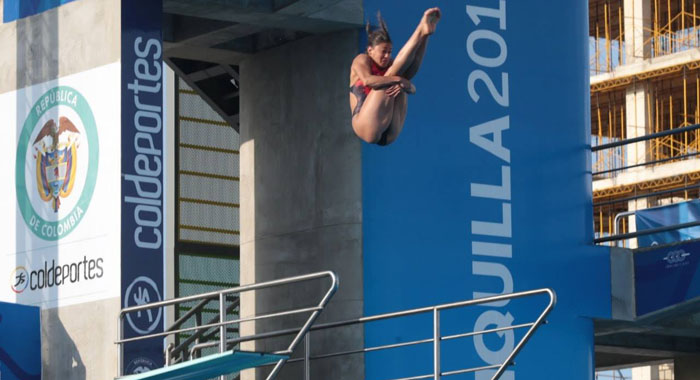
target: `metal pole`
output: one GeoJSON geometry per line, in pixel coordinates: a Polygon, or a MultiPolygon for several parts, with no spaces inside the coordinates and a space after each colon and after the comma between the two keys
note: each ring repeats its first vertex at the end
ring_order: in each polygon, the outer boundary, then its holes
{"type": "Polygon", "coordinates": [[[440,312],[437,308],[433,308],[433,343],[434,365],[434,380],[441,380],[440,356],[441,358],[440,349],[440,312]]]}
{"type": "MultiPolygon", "coordinates": [[[[633,215],[637,212],[635,211],[628,211],[626,212],[622,212],[617,214],[614,219],[614,231],[613,235],[615,235],[615,236],[619,234],[619,222],[620,218],[628,216],[633,215]]],[[[616,244],[617,247],[620,244],[616,244]]]]}
{"type": "Polygon", "coordinates": [[[304,379],[306,380],[310,380],[310,375],[311,371],[310,366],[310,353],[311,345],[310,341],[311,337],[311,331],[306,334],[305,340],[304,363],[304,379]]]}
{"type": "MultiPolygon", "coordinates": [[[[220,329],[220,345],[219,350],[221,354],[226,351],[226,330],[227,326],[224,323],[226,319],[225,300],[225,294],[220,292],[219,297],[220,319],[221,326],[220,329]]],[[[219,380],[226,380],[226,375],[221,375],[219,380]]]]}
{"type": "Polygon", "coordinates": [[[635,238],[641,236],[649,235],[657,233],[662,232],[677,230],[693,227],[700,226],[700,221],[689,222],[680,224],[650,229],[638,231],[637,232],[621,234],[616,236],[609,236],[601,238],[594,239],[594,243],[600,243],[619,240],[623,240],[631,238],[635,238]]]}
{"type": "MultiPolygon", "coordinates": [[[[119,344],[118,351],[118,370],[117,374],[120,378],[123,374],[123,345],[125,344],[121,343],[123,344],[119,344]]],[[[120,341],[123,340],[123,319],[121,314],[119,318],[118,329],[118,337],[120,341]]]]}
{"type": "Polygon", "coordinates": [[[174,347],[174,345],[173,343],[169,343],[166,349],[165,354],[165,366],[170,366],[171,360],[171,353],[174,347]]]}
{"type": "MultiPolygon", "coordinates": [[[[201,311],[198,311],[195,315],[195,326],[198,327],[202,325],[202,316],[201,311]]],[[[200,338],[198,335],[197,338],[195,340],[195,344],[199,344],[200,342],[200,338]]]]}
{"type": "Polygon", "coordinates": [[[500,378],[509,366],[514,365],[513,359],[520,351],[527,342],[540,324],[544,323],[546,317],[549,313],[556,303],[556,294],[550,289],[544,289],[550,295],[550,301],[544,312],[540,315],[531,328],[527,332],[503,363],[501,367],[497,371],[492,378],[492,380],[496,380],[500,378]]]}
{"type": "Polygon", "coordinates": [[[591,151],[594,152],[617,147],[650,140],[654,139],[684,132],[688,131],[692,131],[700,129],[700,124],[694,124],[686,127],[677,128],[673,129],[665,130],[655,133],[646,135],[613,142],[599,145],[591,147],[591,151]]]}

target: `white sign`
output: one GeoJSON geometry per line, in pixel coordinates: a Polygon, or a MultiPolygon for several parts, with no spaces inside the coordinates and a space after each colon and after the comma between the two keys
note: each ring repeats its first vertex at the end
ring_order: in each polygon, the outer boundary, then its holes
{"type": "Polygon", "coordinates": [[[0,114],[6,127],[4,137],[0,142],[0,173],[6,174],[0,186],[0,202],[2,206],[0,238],[5,248],[0,253],[0,301],[40,306],[48,308],[110,298],[119,297],[120,275],[120,135],[120,63],[114,63],[48,82],[0,95],[0,114]]]}

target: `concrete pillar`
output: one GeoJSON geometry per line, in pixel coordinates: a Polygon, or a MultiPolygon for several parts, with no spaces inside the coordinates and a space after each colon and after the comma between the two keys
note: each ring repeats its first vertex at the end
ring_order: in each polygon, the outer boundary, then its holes
{"type": "Polygon", "coordinates": [[[627,64],[634,63],[647,58],[651,58],[651,45],[645,42],[649,39],[652,26],[652,9],[650,0],[624,0],[624,31],[626,62],[627,64]]]}
{"type": "Polygon", "coordinates": [[[700,355],[689,355],[685,356],[679,356],[674,359],[674,380],[697,380],[700,375],[700,355]]]}
{"type": "MultiPolygon", "coordinates": [[[[352,131],[348,98],[349,68],[358,48],[358,37],[355,31],[310,37],[257,54],[240,65],[241,83],[240,111],[241,155],[241,283],[247,284],[324,270],[333,270],[341,277],[341,285],[331,304],[322,315],[321,321],[342,320],[361,316],[363,312],[361,167],[361,144],[352,131]]],[[[323,291],[321,282],[306,285],[242,295],[241,316],[307,306],[319,301],[323,291]]],[[[363,356],[313,362],[312,378],[331,379],[364,379],[363,356]]],[[[334,350],[358,348],[363,344],[362,327],[313,334],[312,354],[334,350]]],[[[241,328],[243,334],[300,326],[301,318],[288,318],[245,324],[241,328]]],[[[269,351],[284,348],[290,340],[267,341],[246,345],[246,349],[269,351]]],[[[301,365],[289,364],[279,379],[303,379],[301,365]]],[[[244,380],[262,379],[265,371],[243,373],[244,380]]]]}
{"type": "MultiPolygon", "coordinates": [[[[628,201],[628,210],[633,211],[640,210],[648,208],[648,200],[645,198],[636,200],[628,201]]],[[[634,213],[624,218],[627,222],[628,226],[627,231],[632,232],[636,232],[636,219],[634,213]]],[[[637,238],[632,238],[627,241],[625,247],[633,249],[638,248],[638,242],[637,238]]],[[[619,225],[618,228],[622,228],[619,225]]]]}
{"type": "MultiPolygon", "coordinates": [[[[652,26],[651,0],[624,0],[624,16],[625,60],[626,64],[632,64],[651,57],[651,45],[646,42],[650,36],[649,30],[652,26]]],[[[654,99],[646,99],[649,93],[647,83],[636,82],[626,89],[626,138],[632,138],[645,135],[651,126],[647,126],[650,116],[647,102],[654,99]]],[[[647,142],[642,142],[623,146],[625,158],[624,166],[634,165],[647,161],[647,142]]],[[[628,201],[628,210],[633,211],[647,207],[646,200],[628,201]]],[[[628,231],[632,232],[636,231],[636,225],[634,215],[627,218],[629,224],[628,231]]],[[[627,248],[637,248],[637,239],[630,239],[627,248]]]]}
{"type": "MultiPolygon", "coordinates": [[[[636,82],[627,88],[626,93],[626,139],[643,136],[651,132],[651,125],[648,125],[648,121],[653,118],[652,111],[648,106],[648,102],[654,103],[649,91],[649,86],[647,82],[636,82]]],[[[649,145],[647,141],[640,142],[623,146],[623,150],[624,157],[623,166],[629,166],[643,163],[649,160],[647,149],[649,145]]],[[[628,211],[634,211],[647,208],[649,203],[647,199],[628,201],[628,211]]],[[[632,232],[636,232],[636,222],[634,214],[626,218],[629,224],[628,231],[632,232]]],[[[633,238],[628,241],[627,248],[637,248],[637,239],[633,238]]]]}
{"type": "MultiPolygon", "coordinates": [[[[651,0],[624,0],[624,27],[626,63],[629,64],[642,61],[651,57],[651,51],[650,44],[645,44],[649,37],[649,30],[651,26],[651,0]]],[[[646,133],[646,124],[648,119],[647,94],[647,85],[643,83],[635,83],[627,88],[626,99],[626,112],[627,138],[642,136],[646,133]]],[[[638,143],[627,147],[627,165],[637,164],[645,161],[646,143],[638,143]]]]}
{"type": "MultiPolygon", "coordinates": [[[[647,134],[647,130],[652,126],[647,126],[650,114],[647,102],[648,84],[644,82],[636,82],[628,87],[626,93],[626,139],[642,136],[647,134]]],[[[625,155],[626,157],[625,166],[637,164],[647,161],[647,142],[640,142],[638,143],[625,145],[623,149],[626,149],[625,155]]],[[[648,100],[653,102],[653,98],[648,100]]]]}

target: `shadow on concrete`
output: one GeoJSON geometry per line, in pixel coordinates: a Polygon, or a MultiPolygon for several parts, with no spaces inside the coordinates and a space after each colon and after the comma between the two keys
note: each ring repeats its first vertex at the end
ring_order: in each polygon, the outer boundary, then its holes
{"type": "Polygon", "coordinates": [[[61,379],[82,380],[86,379],[86,369],[76,345],[65,329],[59,317],[57,308],[42,311],[42,335],[43,341],[54,342],[60,342],[60,346],[57,344],[50,346],[42,345],[42,359],[44,364],[44,368],[51,368],[51,373],[44,373],[43,380],[52,379],[61,379]]]}
{"type": "MultiPolygon", "coordinates": [[[[57,8],[34,16],[16,20],[16,82],[18,91],[16,95],[16,135],[18,140],[33,104],[48,88],[44,86],[30,87],[34,85],[58,79],[59,75],[59,36],[60,28],[57,8]]],[[[86,376],[86,371],[76,346],[58,317],[58,309],[44,309],[48,302],[55,302],[59,297],[59,292],[56,286],[32,290],[30,285],[23,292],[17,295],[16,302],[22,304],[30,304],[42,307],[42,374],[35,378],[84,380],[86,376]]],[[[18,208],[15,208],[15,259],[17,267],[25,267],[27,276],[35,269],[42,268],[46,262],[50,266],[53,259],[58,263],[59,255],[58,241],[43,240],[34,234],[18,208]]],[[[18,191],[26,191],[29,206],[39,215],[46,215],[47,222],[60,219],[60,214],[46,213],[35,208],[43,205],[38,193],[35,172],[35,163],[27,157],[31,157],[33,141],[30,137],[29,146],[21,147],[27,151],[24,169],[28,180],[17,185],[18,191]]],[[[58,115],[52,115],[53,119],[58,120],[58,115]]],[[[42,126],[30,126],[36,129],[42,126]]],[[[46,207],[51,208],[47,202],[46,207]]]]}

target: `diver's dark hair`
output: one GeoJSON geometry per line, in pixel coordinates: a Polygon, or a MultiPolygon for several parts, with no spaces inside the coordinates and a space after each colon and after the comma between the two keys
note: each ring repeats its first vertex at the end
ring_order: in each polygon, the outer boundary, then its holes
{"type": "Polygon", "coordinates": [[[369,22],[367,22],[366,26],[367,38],[368,36],[367,43],[368,47],[373,47],[381,43],[392,43],[389,33],[388,28],[379,11],[378,10],[377,15],[379,26],[373,30],[369,22]]]}

